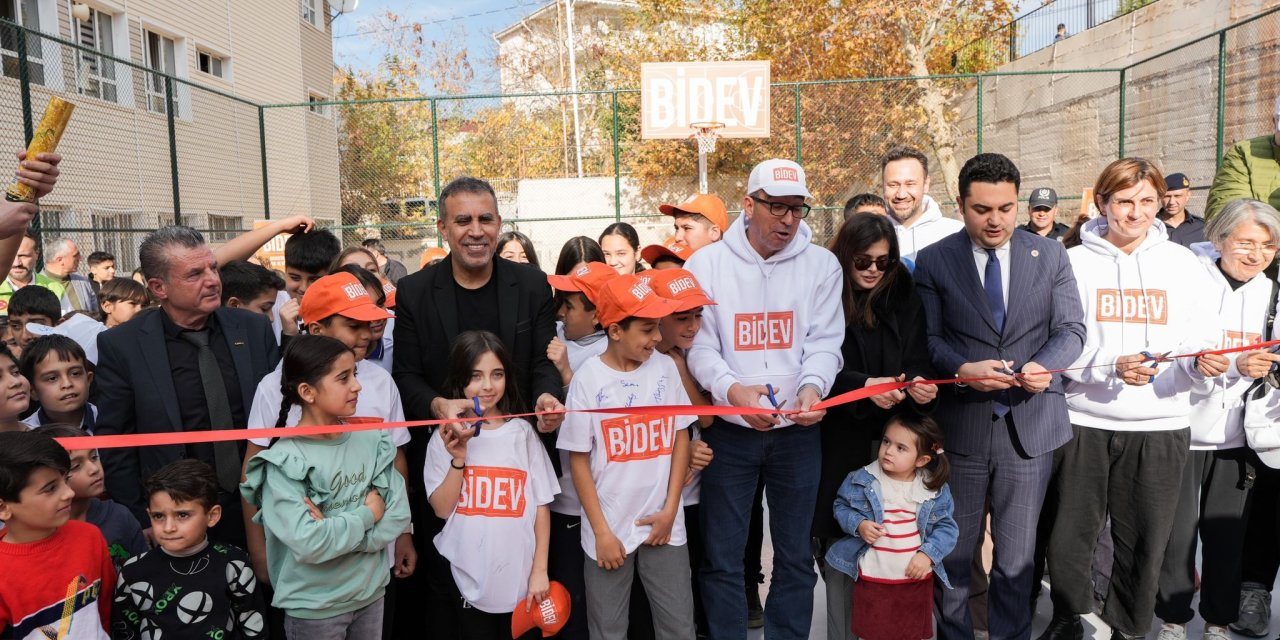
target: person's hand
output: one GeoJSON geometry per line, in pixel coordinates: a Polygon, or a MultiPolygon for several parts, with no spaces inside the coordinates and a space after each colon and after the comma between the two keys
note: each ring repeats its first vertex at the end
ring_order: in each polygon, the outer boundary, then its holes
{"type": "MultiPolygon", "coordinates": [[[[430,409],[436,420],[456,420],[462,416],[474,415],[474,403],[469,399],[451,399],[443,397],[436,397],[431,403],[430,409]]],[[[439,428],[446,427],[455,423],[447,423],[439,428]]],[[[465,421],[458,421],[459,425],[465,421]]]]}
{"type": "Polygon", "coordinates": [[[691,442],[690,453],[690,469],[693,471],[702,471],[713,459],[714,453],[711,447],[703,440],[695,440],[691,442]]]}
{"type": "Polygon", "coordinates": [[[1038,394],[1048,389],[1052,381],[1052,374],[1049,374],[1047,369],[1035,362],[1027,362],[1021,369],[1021,375],[1016,378],[1016,382],[1025,391],[1032,394],[1038,394]]]}
{"type": "Polygon", "coordinates": [[[37,199],[47,195],[53,190],[60,172],[58,166],[63,159],[59,154],[50,152],[40,152],[36,157],[28,160],[26,151],[22,150],[15,154],[21,165],[15,175],[18,182],[33,188],[37,199]]]}
{"type": "Polygon", "coordinates": [[[406,578],[411,576],[416,569],[417,553],[413,543],[412,535],[406,532],[396,538],[394,550],[394,562],[393,575],[398,578],[406,578]]]}
{"type": "Polygon", "coordinates": [[[607,529],[596,533],[596,559],[598,567],[607,570],[615,570],[621,568],[624,564],[626,553],[624,545],[611,531],[607,529]]]}
{"type": "Polygon", "coordinates": [[[957,371],[957,377],[968,379],[979,378],[966,384],[974,389],[983,392],[989,392],[1006,390],[1016,385],[1017,381],[1014,377],[1000,372],[1005,367],[1012,367],[1014,363],[998,360],[986,360],[962,364],[957,371]]]}
{"type": "Polygon", "coordinates": [[[822,400],[820,394],[812,385],[802,385],[793,404],[797,413],[790,417],[792,421],[801,426],[811,426],[819,422],[826,414],[825,409],[815,410],[811,408],[822,400]]]}
{"type": "Polygon", "coordinates": [[[38,211],[38,207],[34,203],[22,202],[16,202],[0,199],[0,239],[7,238],[22,234],[27,230],[28,226],[38,211]]]}
{"type": "Polygon", "coordinates": [[[381,520],[385,512],[385,503],[383,499],[376,489],[370,489],[364,501],[364,505],[370,509],[374,516],[375,523],[381,520]]]}
{"type": "Polygon", "coordinates": [[[872,544],[885,535],[887,531],[884,526],[869,519],[861,522],[857,528],[859,537],[868,544],[872,544]]]}
{"type": "Polygon", "coordinates": [[[930,403],[936,398],[938,390],[937,386],[932,384],[918,384],[926,379],[916,376],[912,381],[916,383],[906,388],[907,393],[916,404],[923,405],[930,403]]]}
{"type": "Polygon", "coordinates": [[[549,596],[549,579],[546,571],[536,571],[531,571],[528,581],[528,594],[526,599],[525,610],[527,612],[531,611],[534,605],[540,603],[549,596]]]}
{"type": "Polygon", "coordinates": [[[566,385],[571,378],[572,373],[568,359],[567,350],[565,344],[557,337],[553,337],[547,347],[546,353],[548,360],[550,360],[561,374],[562,380],[566,385]]]}
{"type": "Polygon", "coordinates": [[[307,233],[313,230],[316,225],[316,221],[312,218],[306,215],[299,214],[275,221],[274,225],[279,233],[287,233],[291,234],[302,233],[307,233]]]}
{"type": "Polygon", "coordinates": [[[550,394],[544,393],[539,397],[535,406],[535,412],[553,412],[538,416],[537,428],[540,433],[551,433],[558,429],[564,421],[564,414],[565,408],[558,398],[550,394]]]}
{"type": "Polygon", "coordinates": [[[928,576],[932,570],[933,564],[932,560],[924,553],[917,551],[913,556],[908,565],[905,572],[905,576],[909,579],[914,580],[921,580],[928,576]]]}
{"type": "Polygon", "coordinates": [[[673,508],[666,508],[656,513],[641,518],[636,521],[636,526],[651,526],[651,532],[643,543],[650,546],[660,546],[665,545],[670,541],[673,525],[677,515],[678,504],[673,508]]]}
{"type": "Polygon", "coordinates": [[[309,497],[304,497],[303,501],[308,510],[309,515],[315,520],[318,521],[324,520],[324,515],[322,511],[318,509],[318,508],[309,497]]]}
{"type": "Polygon", "coordinates": [[[1280,361],[1280,354],[1272,353],[1267,350],[1252,350],[1239,353],[1236,358],[1236,368],[1241,375],[1251,378],[1260,378],[1268,374],[1273,364],[1280,361]]]}
{"type": "MultiPolygon", "coordinates": [[[[891,409],[894,406],[905,399],[906,395],[903,390],[898,389],[871,396],[869,399],[878,407],[885,410],[891,409]]],[[[863,388],[886,383],[901,382],[906,376],[901,376],[897,377],[876,377],[868,378],[863,388]]]]}
{"type": "MultiPolygon", "coordinates": [[[[750,408],[761,408],[761,398],[767,399],[768,389],[763,385],[757,385],[747,386],[740,383],[735,383],[728,388],[727,399],[731,406],[750,408]]],[[[749,414],[741,416],[748,426],[761,431],[768,431],[779,424],[779,420],[775,415],[757,414],[749,414]]]]}
{"type": "Polygon", "coordinates": [[[465,465],[467,454],[467,446],[469,442],[475,435],[475,429],[469,425],[457,423],[451,423],[441,426],[438,432],[447,451],[451,455],[456,466],[465,465]]]}
{"type": "Polygon", "coordinates": [[[1118,357],[1115,361],[1115,370],[1125,384],[1133,386],[1142,386],[1148,384],[1154,376],[1158,373],[1158,369],[1154,367],[1143,366],[1143,363],[1149,361],[1148,357],[1142,354],[1134,354],[1118,357]]]}
{"type": "Polygon", "coordinates": [[[283,304],[277,310],[280,320],[282,334],[292,336],[299,334],[299,329],[300,303],[299,299],[291,297],[283,304]]]}
{"type": "Polygon", "coordinates": [[[1225,373],[1228,369],[1230,365],[1230,360],[1225,355],[1219,354],[1203,354],[1196,358],[1196,367],[1199,372],[1207,378],[1211,378],[1219,376],[1225,373]]]}

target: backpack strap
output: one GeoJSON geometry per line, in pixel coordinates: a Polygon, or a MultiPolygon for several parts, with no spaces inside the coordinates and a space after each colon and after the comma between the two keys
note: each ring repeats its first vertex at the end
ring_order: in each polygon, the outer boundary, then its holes
{"type": "MultiPolygon", "coordinates": [[[[1275,322],[1277,315],[1277,303],[1280,298],[1280,282],[1271,279],[1271,291],[1264,324],[1264,341],[1268,342],[1274,339],[1275,333],[1275,322]]],[[[1245,402],[1262,399],[1268,390],[1267,375],[1254,381],[1246,390],[1243,395],[1245,402]]]]}

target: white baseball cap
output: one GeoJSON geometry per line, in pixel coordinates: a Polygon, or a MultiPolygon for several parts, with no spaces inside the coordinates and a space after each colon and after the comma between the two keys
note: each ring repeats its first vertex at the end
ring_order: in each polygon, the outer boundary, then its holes
{"type": "Polygon", "coordinates": [[[794,196],[813,197],[806,187],[806,177],[803,168],[797,163],[791,160],[774,158],[764,161],[755,166],[750,174],[747,189],[748,194],[762,191],[771,196],[777,197],[794,196]]]}
{"type": "Polygon", "coordinates": [[[86,315],[77,313],[55,327],[33,323],[27,323],[27,330],[31,333],[39,336],[52,335],[63,335],[73,340],[83,348],[89,361],[96,365],[98,360],[97,335],[107,329],[105,325],[86,315]]]}

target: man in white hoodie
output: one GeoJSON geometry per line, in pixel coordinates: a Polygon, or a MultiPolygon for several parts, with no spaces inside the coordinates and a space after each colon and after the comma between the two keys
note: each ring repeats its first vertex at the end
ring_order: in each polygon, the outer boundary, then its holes
{"type": "Polygon", "coordinates": [[[881,158],[883,194],[897,232],[900,255],[914,261],[920,250],[963,228],[962,221],[944,217],[937,202],[927,195],[930,184],[928,172],[928,158],[921,152],[908,146],[894,146],[881,158]]]}
{"type": "Polygon", "coordinates": [[[770,528],[774,550],[774,569],[765,614],[764,635],[772,640],[796,640],[808,638],[816,577],[810,552],[809,531],[818,488],[821,460],[819,431],[813,427],[826,412],[811,410],[827,393],[842,364],[841,348],[845,324],[838,291],[842,288],[842,269],[830,252],[811,243],[812,233],[803,220],[810,212],[804,170],[791,160],[773,159],[758,164],[751,173],[741,215],[718,242],[700,250],[685,264],[718,305],[704,309],[704,323],[687,358],[691,373],[720,406],[781,408],[800,411],[785,418],[767,415],[725,416],[703,433],[717,457],[702,474],[701,516],[706,539],[706,567],[700,576],[711,639],[737,640],[747,635],[747,605],[744,589],[743,557],[753,499],[758,481],[763,477],[770,510],[770,528]]]}

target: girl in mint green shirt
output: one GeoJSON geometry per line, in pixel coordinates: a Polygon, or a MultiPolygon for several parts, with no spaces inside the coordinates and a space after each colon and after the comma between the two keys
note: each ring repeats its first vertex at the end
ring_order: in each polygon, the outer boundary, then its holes
{"type": "MultiPolygon", "coordinates": [[[[272,604],[286,612],[285,630],[289,640],[306,640],[323,630],[327,638],[338,627],[349,640],[375,640],[381,637],[383,597],[389,577],[386,567],[386,546],[406,529],[410,516],[403,479],[394,469],[395,448],[385,429],[281,438],[249,461],[241,494],[260,510],[254,519],[265,529],[268,571],[275,592],[272,604]]],[[[281,427],[293,402],[303,407],[299,426],[332,425],[359,420],[352,417],[361,386],[355,377],[356,361],[351,350],[336,339],[318,336],[299,336],[290,342],[283,357],[281,427]]]]}

